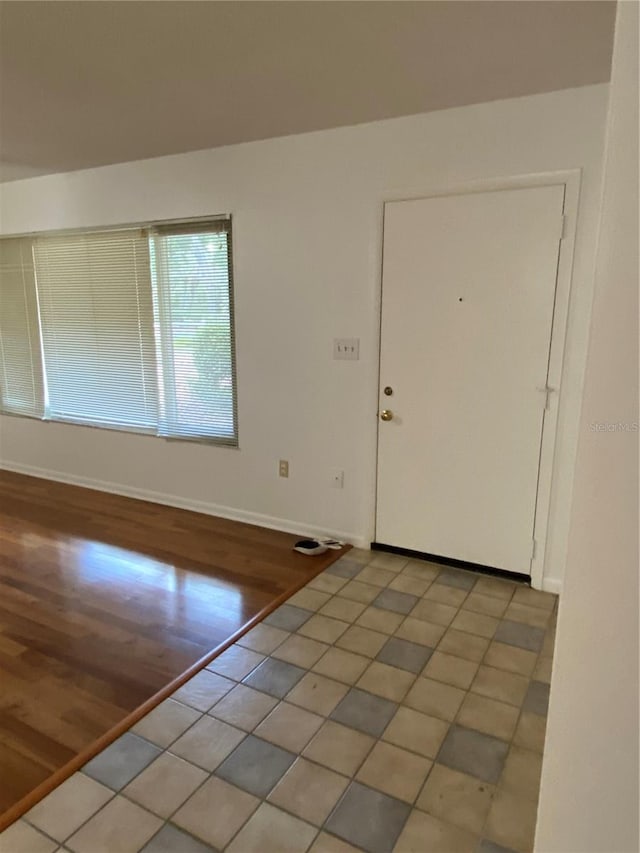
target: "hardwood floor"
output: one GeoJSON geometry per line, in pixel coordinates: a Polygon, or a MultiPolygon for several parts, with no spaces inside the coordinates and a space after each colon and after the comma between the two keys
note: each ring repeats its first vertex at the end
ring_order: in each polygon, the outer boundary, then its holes
{"type": "Polygon", "coordinates": [[[12,473],[0,470],[0,815],[138,708],[264,610],[326,568],[341,552],[310,558],[291,551],[296,536],[200,514],[12,473]]]}

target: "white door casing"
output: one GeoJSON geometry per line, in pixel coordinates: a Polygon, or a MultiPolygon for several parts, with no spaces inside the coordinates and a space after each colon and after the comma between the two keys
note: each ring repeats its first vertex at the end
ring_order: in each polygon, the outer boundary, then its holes
{"type": "Polygon", "coordinates": [[[540,457],[565,188],[557,183],[386,203],[385,210],[379,407],[393,411],[393,420],[379,423],[376,541],[526,574],[530,573],[540,457]],[[391,397],[383,395],[385,385],[394,389],[391,397]]]}

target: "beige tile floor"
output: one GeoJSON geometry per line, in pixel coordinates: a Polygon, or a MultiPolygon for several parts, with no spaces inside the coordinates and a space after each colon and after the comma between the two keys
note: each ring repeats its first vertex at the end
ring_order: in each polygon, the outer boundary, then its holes
{"type": "Polygon", "coordinates": [[[56,790],[0,836],[1,853],[210,853],[224,850],[233,853],[347,853],[352,850],[445,853],[528,853],[533,843],[555,627],[556,598],[515,583],[388,554],[353,550],[314,580],[56,790]]]}

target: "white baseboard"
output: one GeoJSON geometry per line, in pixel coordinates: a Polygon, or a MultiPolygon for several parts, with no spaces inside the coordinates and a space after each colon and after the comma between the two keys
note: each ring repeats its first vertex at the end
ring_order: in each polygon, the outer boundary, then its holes
{"type": "Polygon", "coordinates": [[[298,535],[302,537],[330,537],[360,548],[369,548],[369,541],[355,534],[339,530],[330,530],[306,523],[213,503],[189,499],[174,495],[76,475],[0,459],[0,468],[18,473],[134,498],[229,519],[298,535]]]}
{"type": "Polygon", "coordinates": [[[542,578],[542,590],[546,592],[553,593],[559,595],[562,591],[562,580],[555,578],[542,578]]]}

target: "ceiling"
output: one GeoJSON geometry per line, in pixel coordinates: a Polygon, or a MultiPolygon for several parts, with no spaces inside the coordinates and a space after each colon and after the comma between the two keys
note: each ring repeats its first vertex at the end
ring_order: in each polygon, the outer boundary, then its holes
{"type": "Polygon", "coordinates": [[[0,2],[0,173],[5,180],[170,154],[601,82],[609,80],[615,10],[615,2],[536,0],[449,2],[162,2],[11,2],[0,2]]]}

